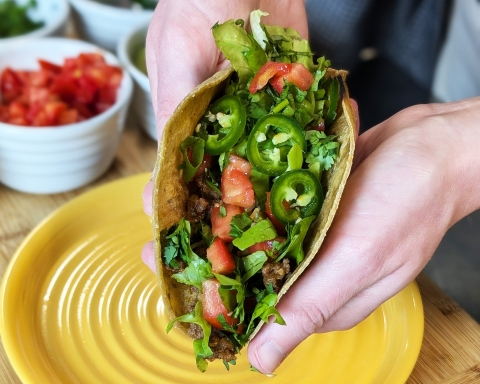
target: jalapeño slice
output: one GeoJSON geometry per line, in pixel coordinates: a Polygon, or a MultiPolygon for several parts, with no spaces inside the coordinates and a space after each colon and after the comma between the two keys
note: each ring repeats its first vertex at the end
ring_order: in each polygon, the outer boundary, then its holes
{"type": "Polygon", "coordinates": [[[210,109],[210,112],[216,116],[216,120],[214,126],[214,133],[207,136],[205,144],[205,152],[212,155],[219,155],[231,149],[238,141],[241,137],[244,131],[246,122],[246,110],[240,99],[232,95],[226,95],[215,102],[210,109]]]}
{"type": "Polygon", "coordinates": [[[283,224],[294,224],[298,218],[302,219],[311,216],[318,216],[324,199],[323,190],[319,181],[309,170],[302,169],[287,172],[277,178],[272,187],[270,198],[270,202],[273,215],[283,224]]]}
{"type": "Polygon", "coordinates": [[[294,145],[297,144],[303,152],[306,148],[306,141],[304,133],[300,125],[293,119],[281,114],[269,114],[259,119],[253,128],[249,135],[247,145],[247,158],[257,170],[271,176],[276,176],[280,175],[286,171],[288,167],[287,155],[294,145]]]}

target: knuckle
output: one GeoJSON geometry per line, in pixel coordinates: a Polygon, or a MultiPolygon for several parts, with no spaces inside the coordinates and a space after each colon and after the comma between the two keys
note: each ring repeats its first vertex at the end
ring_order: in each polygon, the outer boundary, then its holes
{"type": "Polygon", "coordinates": [[[318,303],[312,302],[314,303],[307,303],[299,306],[296,311],[295,316],[297,321],[296,321],[299,326],[299,330],[306,337],[314,333],[318,332],[329,316],[328,312],[325,308],[321,308],[318,303]]]}

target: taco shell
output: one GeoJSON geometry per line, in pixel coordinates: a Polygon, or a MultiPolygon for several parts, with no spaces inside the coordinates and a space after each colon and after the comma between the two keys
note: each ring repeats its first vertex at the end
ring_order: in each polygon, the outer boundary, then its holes
{"type": "MultiPolygon", "coordinates": [[[[152,217],[157,273],[166,311],[171,320],[188,312],[197,299],[196,289],[178,282],[170,277],[171,273],[164,267],[161,258],[161,243],[160,232],[164,229],[176,224],[186,215],[187,189],[179,166],[184,160],[179,146],[185,138],[192,135],[198,122],[214,99],[222,94],[233,70],[228,68],[219,72],[198,86],[182,101],[166,124],[160,140],[153,180],[153,213],[152,217]]],[[[341,196],[352,166],[355,140],[355,119],[345,82],[346,72],[328,68],[326,77],[337,77],[340,81],[342,100],[335,122],[328,129],[327,134],[335,134],[340,145],[337,159],[329,171],[324,172],[322,184],[326,192],[324,202],[319,215],[310,228],[304,242],[305,257],[286,281],[278,294],[278,299],[280,299],[310,263],[318,252],[338,208],[341,196]]],[[[190,324],[177,322],[176,326],[189,336],[194,337],[191,331],[190,324]]],[[[255,335],[264,323],[261,322],[250,337],[255,335]]]]}

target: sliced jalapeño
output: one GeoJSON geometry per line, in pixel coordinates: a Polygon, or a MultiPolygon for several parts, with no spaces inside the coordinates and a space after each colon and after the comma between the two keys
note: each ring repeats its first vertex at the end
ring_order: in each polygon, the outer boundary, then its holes
{"type": "Polygon", "coordinates": [[[311,216],[316,216],[319,214],[324,198],[322,186],[317,178],[310,171],[303,169],[286,172],[277,178],[272,186],[270,198],[270,202],[273,215],[283,224],[294,224],[299,218],[302,219],[311,216]]]}
{"type": "Polygon", "coordinates": [[[246,119],[246,109],[238,97],[231,95],[226,95],[215,102],[209,110],[215,117],[213,127],[213,132],[208,134],[205,144],[205,152],[212,155],[219,155],[227,151],[233,147],[243,135],[245,129],[246,119]]]}
{"type": "Polygon", "coordinates": [[[247,157],[251,164],[259,171],[271,176],[277,176],[282,174],[288,169],[288,161],[287,157],[289,152],[296,143],[303,152],[306,148],[306,139],[302,128],[295,120],[282,114],[269,114],[259,119],[253,128],[249,135],[247,145],[247,157]]]}

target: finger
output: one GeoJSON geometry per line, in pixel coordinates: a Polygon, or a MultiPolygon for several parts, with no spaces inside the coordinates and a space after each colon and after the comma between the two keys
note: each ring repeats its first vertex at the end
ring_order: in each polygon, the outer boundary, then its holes
{"type": "Polygon", "coordinates": [[[153,186],[153,182],[149,181],[146,185],[144,189],[142,194],[143,202],[143,208],[145,213],[150,216],[152,215],[152,200],[153,186]]]}
{"type": "Polygon", "coordinates": [[[154,249],[153,242],[149,242],[143,247],[142,251],[141,256],[143,262],[155,273],[157,273],[154,253],[154,249]]]}
{"type": "Polygon", "coordinates": [[[177,3],[189,3],[180,0],[175,4],[169,1],[159,2],[147,34],[146,46],[148,74],[153,76],[150,81],[151,86],[152,100],[156,114],[158,138],[162,134],[164,125],[182,99],[199,84],[213,73],[219,60],[219,53],[215,45],[211,32],[211,22],[205,18],[200,11],[193,15],[186,13],[184,8],[177,3]],[[189,17],[189,22],[184,21],[189,17]]]}

